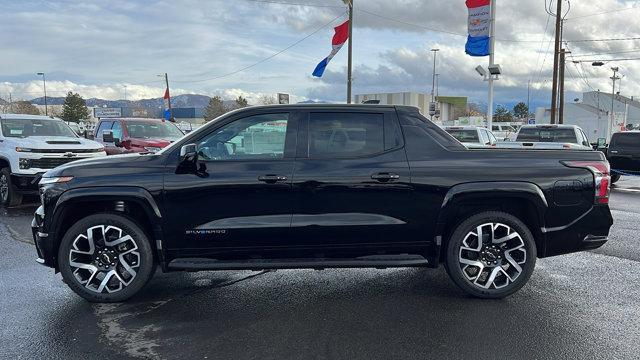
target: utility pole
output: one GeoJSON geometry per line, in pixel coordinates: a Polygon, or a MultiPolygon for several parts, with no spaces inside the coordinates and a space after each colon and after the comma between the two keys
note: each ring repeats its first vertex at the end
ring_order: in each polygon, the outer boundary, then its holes
{"type": "Polygon", "coordinates": [[[526,116],[527,120],[527,124],[528,122],[531,111],[530,108],[530,88],[531,80],[528,80],[527,89],[527,114],[526,116]]]}
{"type": "Polygon", "coordinates": [[[619,71],[619,67],[612,67],[611,70],[613,70],[613,76],[611,77],[613,84],[611,98],[612,96],[611,107],[611,119],[609,124],[608,129],[607,139],[610,139],[610,137],[613,131],[613,126],[615,122],[614,110],[615,92],[615,86],[616,80],[618,80],[621,78],[616,75],[619,71]]]}
{"type": "Polygon", "coordinates": [[[46,89],[46,82],[45,73],[41,72],[40,72],[36,75],[42,76],[43,82],[44,93],[45,111],[45,115],[48,116],[47,96],[46,89]]]}
{"type": "Polygon", "coordinates": [[[431,98],[431,102],[429,107],[430,117],[432,121],[434,116],[436,112],[436,105],[435,90],[436,84],[435,86],[436,80],[436,64],[437,52],[440,50],[436,48],[430,50],[433,54],[433,60],[432,81],[431,98]]]}
{"type": "Polygon", "coordinates": [[[566,64],[565,55],[570,52],[566,51],[565,49],[561,49],[560,54],[560,59],[559,78],[560,76],[559,85],[559,119],[558,124],[563,124],[564,119],[564,95],[565,73],[565,68],[566,64]]]}
{"type": "MultiPolygon", "coordinates": [[[[489,68],[494,67],[495,63],[495,38],[496,0],[491,0],[490,5],[491,18],[490,23],[490,49],[489,68]]],[[[493,117],[494,85],[494,76],[489,75],[488,84],[489,88],[488,93],[487,123],[487,127],[490,131],[492,129],[493,117]]]]}
{"type": "Polygon", "coordinates": [[[127,87],[126,85],[122,86],[124,87],[124,100],[126,103],[127,97],[127,87]]]}
{"type": "Polygon", "coordinates": [[[348,47],[348,72],[347,93],[347,104],[352,104],[352,52],[353,20],[353,0],[348,0],[349,20],[349,37],[348,42],[349,40],[348,47]]]}
{"type": "Polygon", "coordinates": [[[560,47],[562,35],[561,28],[561,22],[562,0],[556,0],[557,2],[555,33],[554,61],[552,88],[551,118],[551,124],[555,124],[556,122],[557,99],[558,81],[559,55],[560,51],[560,47]]]}

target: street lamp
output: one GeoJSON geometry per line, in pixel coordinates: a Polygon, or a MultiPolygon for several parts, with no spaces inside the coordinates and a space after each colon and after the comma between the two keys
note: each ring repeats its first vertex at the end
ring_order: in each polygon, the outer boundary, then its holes
{"type": "Polygon", "coordinates": [[[47,98],[46,89],[46,82],[45,73],[41,72],[39,72],[35,75],[42,76],[43,82],[44,93],[45,111],[45,115],[48,116],[47,98]]]}

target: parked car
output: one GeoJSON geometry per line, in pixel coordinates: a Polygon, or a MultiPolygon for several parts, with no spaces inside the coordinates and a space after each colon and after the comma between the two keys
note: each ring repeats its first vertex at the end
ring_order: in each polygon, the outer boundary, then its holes
{"type": "Polygon", "coordinates": [[[580,127],[573,125],[524,125],[518,131],[515,142],[500,142],[497,146],[501,148],[520,149],[560,150],[566,149],[577,150],[594,150],[588,139],[580,127]]]}
{"type": "Polygon", "coordinates": [[[611,142],[607,151],[607,156],[613,170],[612,173],[612,184],[619,180],[623,173],[636,175],[640,175],[640,131],[627,131],[612,134],[611,142]]]}
{"type": "Polygon", "coordinates": [[[101,119],[96,127],[94,139],[105,146],[107,154],[111,155],[127,153],[155,153],[173,142],[181,138],[184,134],[174,123],[160,119],[126,118],[120,119],[101,119]]]}
{"type": "Polygon", "coordinates": [[[233,111],[189,134],[154,155],[129,154],[63,166],[47,172],[40,183],[42,200],[32,224],[39,262],[60,271],[68,287],[89,301],[104,302],[123,301],[138,292],[155,272],[156,264],[164,271],[313,268],[352,268],[437,267],[443,262],[454,283],[469,294],[483,298],[500,298],[518,291],[534,271],[535,259],[601,247],[606,241],[613,220],[609,209],[609,165],[603,153],[592,151],[470,151],[412,107],[369,105],[309,105],[252,107],[233,111]]]}
{"type": "Polygon", "coordinates": [[[497,139],[491,132],[484,128],[473,126],[458,127],[452,126],[450,127],[445,127],[445,131],[455,138],[468,148],[488,148],[495,147],[497,143],[497,139]]]}
{"type": "Polygon", "coordinates": [[[501,141],[514,141],[517,133],[517,130],[512,126],[507,124],[493,123],[491,130],[497,139],[501,141]]]}
{"type": "Polygon", "coordinates": [[[0,204],[8,206],[20,205],[24,195],[37,195],[39,179],[46,171],[55,167],[75,160],[98,157],[106,155],[104,147],[96,142],[80,138],[70,127],[61,120],[53,117],[18,114],[0,114],[0,204]]]}

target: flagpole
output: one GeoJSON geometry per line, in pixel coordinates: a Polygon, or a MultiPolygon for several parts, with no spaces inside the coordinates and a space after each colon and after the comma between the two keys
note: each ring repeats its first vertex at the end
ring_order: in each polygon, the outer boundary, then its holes
{"type": "Polygon", "coordinates": [[[349,27],[348,62],[347,97],[347,104],[352,104],[352,40],[353,18],[353,0],[349,0],[348,9],[349,7],[349,27]]]}
{"type": "Polygon", "coordinates": [[[169,120],[173,122],[174,120],[171,103],[171,100],[169,88],[168,75],[169,74],[165,73],[165,77],[166,87],[168,95],[168,109],[170,114],[170,118],[169,120]]]}
{"type": "MultiPolygon", "coordinates": [[[[495,46],[495,29],[496,7],[496,0],[491,0],[490,5],[491,20],[490,21],[490,40],[489,47],[490,45],[489,64],[490,68],[494,66],[495,46]]],[[[489,73],[488,84],[488,97],[487,120],[487,126],[488,130],[492,131],[493,115],[494,89],[494,76],[489,73]]]]}

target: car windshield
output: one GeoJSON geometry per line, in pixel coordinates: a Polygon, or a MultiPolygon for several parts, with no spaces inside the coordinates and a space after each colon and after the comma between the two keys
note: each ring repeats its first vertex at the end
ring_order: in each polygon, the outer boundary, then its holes
{"type": "Polygon", "coordinates": [[[57,120],[44,120],[22,119],[0,119],[2,134],[7,137],[17,137],[21,138],[35,136],[51,137],[55,136],[68,137],[77,137],[75,133],[68,125],[61,121],[57,120]]]}
{"type": "Polygon", "coordinates": [[[459,141],[462,142],[479,142],[478,132],[475,130],[456,130],[450,129],[446,131],[459,141]]]}
{"type": "Polygon", "coordinates": [[[516,141],[523,142],[546,142],[569,143],[576,143],[577,141],[576,135],[574,129],[568,128],[521,128],[516,141]]]}
{"type": "Polygon", "coordinates": [[[126,121],[126,127],[130,138],[151,138],[174,139],[180,138],[185,134],[172,123],[165,121],[126,121]]]}
{"type": "Polygon", "coordinates": [[[611,146],[638,149],[640,149],[640,133],[631,133],[623,134],[625,133],[614,134],[611,146]]]}

